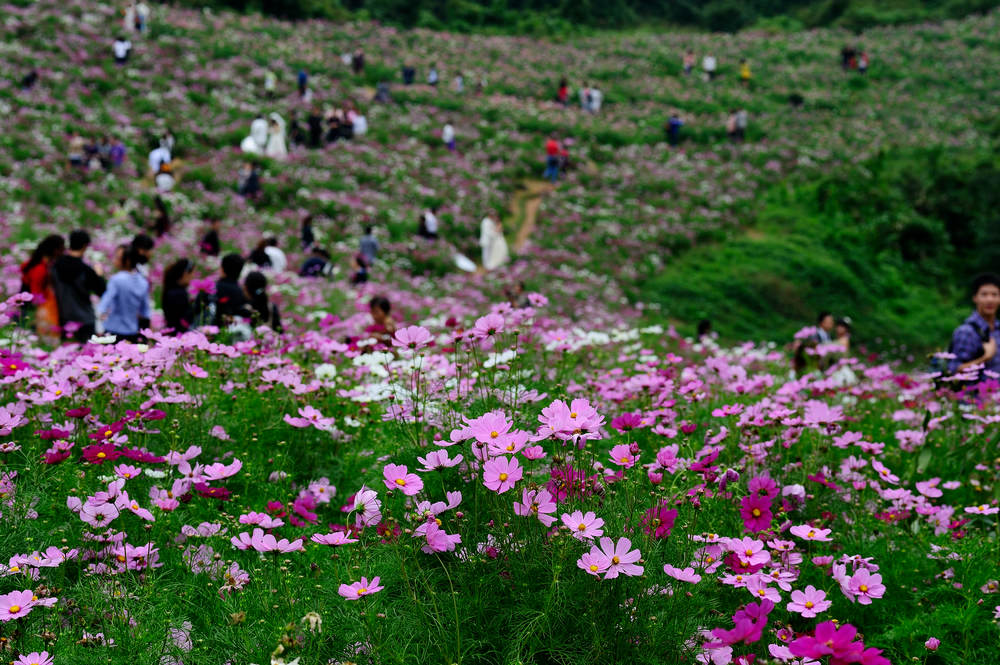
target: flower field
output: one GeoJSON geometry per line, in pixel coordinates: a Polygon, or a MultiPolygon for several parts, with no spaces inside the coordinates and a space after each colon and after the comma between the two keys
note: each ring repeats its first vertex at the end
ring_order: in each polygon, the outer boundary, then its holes
{"type": "Polygon", "coordinates": [[[932,143],[958,148],[984,146],[996,92],[998,13],[937,25],[881,28],[862,35],[874,61],[867,78],[841,72],[837,58],[845,33],[603,36],[561,43],[397,30],[368,24],[284,23],[251,15],[199,12],[158,5],[125,66],[114,65],[110,45],[122,25],[114,7],[94,1],[7,3],[0,11],[6,76],[0,83],[0,233],[11,250],[0,255],[0,386],[0,661],[22,665],[436,663],[453,664],[726,663],[993,663],[1000,638],[1000,498],[996,392],[984,388],[973,401],[937,391],[931,378],[888,361],[840,357],[827,370],[792,379],[787,354],[773,343],[701,344],[679,334],[662,311],[627,298],[676,251],[743,232],[764,189],[863,161],[886,149],[932,143]],[[196,256],[206,218],[220,217],[223,250],[247,254],[264,234],[276,234],[297,268],[299,221],[308,213],[338,266],[330,280],[273,272],[269,277],[287,326],[239,342],[210,327],[175,337],[162,334],[163,314],[155,311],[147,342],[48,346],[17,318],[21,263],[42,236],[86,227],[94,238],[86,260],[101,265],[153,215],[153,192],[144,175],[149,140],[169,128],[184,166],[166,200],[174,224],[154,248],[151,281],[176,257],[196,258],[199,283],[215,276],[218,260],[196,256]],[[355,99],[368,118],[369,134],[319,150],[293,149],[286,162],[263,158],[262,197],[249,201],[235,193],[241,143],[257,113],[307,111],[294,86],[302,67],[321,106],[355,99]],[[453,252],[476,256],[479,220],[492,210],[503,212],[521,182],[541,175],[546,136],[570,137],[573,169],[543,198],[534,234],[506,268],[472,275],[452,268],[453,252]],[[127,149],[126,165],[112,173],[67,169],[67,142],[70,132],[121,137],[127,149]],[[399,79],[399,65],[435,63],[442,69],[442,88],[393,86],[394,105],[368,104],[377,82],[399,79]],[[367,222],[379,227],[383,246],[369,285],[347,286],[347,263],[367,222]],[[562,75],[601,86],[606,106],[594,115],[550,102],[562,75]],[[370,296],[388,295],[399,328],[388,344],[365,338],[370,296]],[[680,72],[680,55],[687,46],[719,55],[721,79],[709,84],[680,72]],[[421,210],[439,205],[442,240],[433,247],[411,239],[421,210]],[[729,108],[751,113],[746,143],[731,144],[724,129],[729,108]],[[671,149],[661,127],[673,109],[685,117],[684,142],[671,149]],[[339,56],[362,45],[368,68],[355,75],[339,56]],[[446,121],[456,128],[458,151],[450,154],[439,135],[446,121]],[[511,304],[501,293],[516,280],[527,284],[525,299],[511,304]],[[740,56],[755,66],[749,87],[735,80],[740,56]],[[263,95],[264,68],[279,74],[276,97],[263,95]],[[34,67],[40,79],[29,91],[18,80],[34,67]],[[451,88],[456,70],[465,72],[465,91],[451,88]]]}

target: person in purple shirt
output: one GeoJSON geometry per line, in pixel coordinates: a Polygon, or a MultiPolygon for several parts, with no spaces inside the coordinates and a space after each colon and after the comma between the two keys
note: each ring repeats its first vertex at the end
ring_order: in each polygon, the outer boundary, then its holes
{"type": "Polygon", "coordinates": [[[948,362],[948,370],[950,374],[966,370],[975,365],[983,365],[984,370],[1000,373],[1000,358],[997,354],[997,348],[1000,341],[1000,332],[997,325],[997,312],[1000,307],[1000,276],[991,273],[976,277],[972,285],[972,299],[976,309],[954,332],[949,352],[955,356],[948,362]]]}

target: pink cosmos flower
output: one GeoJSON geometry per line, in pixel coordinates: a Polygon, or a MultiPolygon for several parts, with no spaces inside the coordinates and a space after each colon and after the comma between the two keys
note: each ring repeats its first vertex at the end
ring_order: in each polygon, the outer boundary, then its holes
{"type": "Polygon", "coordinates": [[[108,526],[113,521],[119,517],[119,510],[112,504],[106,503],[99,505],[95,505],[88,501],[81,506],[79,515],[83,521],[93,526],[101,528],[108,526]]]}
{"type": "Polygon", "coordinates": [[[557,519],[552,515],[557,507],[553,496],[546,489],[534,490],[523,489],[522,494],[522,501],[514,503],[514,514],[525,517],[537,517],[545,527],[551,526],[557,519]]]}
{"type": "Polygon", "coordinates": [[[312,426],[321,431],[333,431],[335,419],[325,417],[318,410],[311,406],[306,406],[298,410],[300,417],[293,417],[287,414],[283,416],[284,421],[294,427],[303,428],[312,426]]]}
{"type": "Polygon", "coordinates": [[[457,545],[461,543],[461,538],[460,534],[448,534],[442,529],[436,520],[428,520],[414,531],[414,537],[418,537],[423,536],[426,540],[426,544],[421,547],[422,551],[429,554],[436,552],[445,552],[454,551],[457,545]]]}
{"type": "Polygon", "coordinates": [[[858,658],[853,657],[864,647],[859,643],[853,641],[857,633],[857,629],[849,624],[838,627],[832,620],[817,625],[814,636],[806,636],[798,638],[788,645],[789,650],[796,656],[802,658],[818,659],[830,654],[835,657],[846,656],[852,658],[843,662],[857,662],[858,658]]]}
{"type": "Polygon", "coordinates": [[[781,595],[779,591],[769,586],[770,579],[766,575],[754,574],[747,579],[746,585],[746,589],[758,600],[766,599],[776,604],[781,601],[781,595]]]}
{"type": "Polygon", "coordinates": [[[413,496],[420,492],[423,488],[423,481],[419,476],[408,472],[408,468],[404,465],[398,465],[389,463],[383,469],[384,483],[389,490],[400,490],[405,496],[413,496]]]}
{"type": "Polygon", "coordinates": [[[749,495],[742,498],[740,514],[744,522],[744,528],[746,532],[751,533],[759,532],[770,528],[773,517],[771,510],[771,499],[766,495],[749,495]]]}
{"type": "Polygon", "coordinates": [[[414,350],[427,346],[432,341],[432,335],[427,329],[421,326],[408,326],[397,330],[392,340],[392,346],[400,348],[406,348],[414,350]]]}
{"type": "Polygon", "coordinates": [[[214,437],[224,441],[231,440],[231,438],[222,426],[216,425],[211,428],[209,434],[214,437]]]}
{"type": "Polygon", "coordinates": [[[366,577],[362,577],[360,581],[349,584],[341,584],[338,589],[339,595],[349,600],[357,600],[361,598],[379,592],[385,588],[379,585],[380,579],[377,575],[370,582],[366,577]]]}
{"type": "Polygon", "coordinates": [[[45,651],[41,652],[34,652],[20,656],[17,660],[13,661],[13,665],[54,665],[54,661],[50,655],[45,651]]]}
{"type": "Polygon", "coordinates": [[[20,618],[29,614],[34,605],[34,593],[30,590],[13,591],[5,595],[0,595],[0,622],[6,622],[20,618]]]}
{"type": "Polygon", "coordinates": [[[255,512],[250,512],[239,516],[238,521],[243,524],[260,526],[264,529],[272,529],[280,527],[284,525],[284,521],[279,518],[275,518],[265,513],[255,512]]]}
{"type": "Polygon", "coordinates": [[[874,574],[864,568],[857,571],[849,580],[848,587],[855,596],[858,603],[865,605],[871,604],[872,599],[882,598],[885,592],[886,588],[882,583],[882,576],[878,574],[874,574]]]}
{"type": "Polygon", "coordinates": [[[678,514],[676,509],[669,508],[669,504],[665,501],[661,501],[658,505],[646,511],[643,517],[642,522],[645,533],[656,539],[661,539],[666,538],[670,535],[678,514]]]}
{"type": "Polygon", "coordinates": [[[141,468],[130,465],[120,464],[114,468],[114,474],[121,478],[130,479],[139,476],[142,472],[141,468]]]}
{"type": "Polygon", "coordinates": [[[832,606],[832,602],[826,599],[826,594],[823,590],[818,590],[813,586],[809,584],[804,591],[794,590],[791,593],[791,600],[787,605],[788,611],[798,613],[807,618],[813,618],[819,613],[824,612],[832,606]]]}
{"type": "Polygon", "coordinates": [[[607,572],[611,564],[611,560],[595,547],[589,552],[583,554],[577,562],[577,566],[589,574],[595,576],[599,576],[607,572]]]}
{"type": "Polygon", "coordinates": [[[940,498],[943,494],[942,490],[937,487],[940,482],[940,478],[933,478],[926,481],[919,481],[915,484],[919,493],[929,498],[940,498]]]}
{"type": "Polygon", "coordinates": [[[925,648],[930,651],[935,651],[939,648],[940,644],[940,640],[935,637],[930,637],[924,644],[925,648]]]}
{"type": "Polygon", "coordinates": [[[417,460],[424,466],[420,470],[426,472],[430,472],[436,469],[453,467],[459,464],[463,461],[463,455],[459,454],[454,458],[449,458],[448,454],[446,450],[434,450],[427,454],[426,457],[418,457],[417,460]]]}
{"type": "Polygon", "coordinates": [[[252,535],[244,532],[230,538],[233,546],[241,550],[253,549],[259,552],[270,552],[275,551],[285,553],[295,551],[304,551],[302,539],[297,539],[290,542],[285,539],[278,540],[272,534],[265,534],[262,528],[254,528],[252,535]]]}
{"type": "Polygon", "coordinates": [[[234,475],[240,471],[243,465],[240,460],[234,458],[232,462],[228,465],[221,463],[214,463],[204,467],[202,473],[204,479],[208,481],[225,479],[234,475]]]}
{"type": "Polygon", "coordinates": [[[1000,512],[1000,507],[992,506],[986,504],[982,504],[977,506],[967,507],[964,510],[965,513],[981,515],[991,515],[1000,512]]]}
{"type": "Polygon", "coordinates": [[[613,464],[627,468],[632,468],[638,460],[638,455],[634,455],[630,450],[630,446],[626,444],[618,444],[613,447],[610,452],[610,459],[613,464]]]}
{"type": "Polygon", "coordinates": [[[355,495],[353,505],[351,511],[359,513],[356,519],[359,526],[373,526],[379,523],[382,519],[381,508],[381,503],[375,491],[362,485],[362,487],[355,495]]]}
{"type": "Polygon", "coordinates": [[[501,314],[492,313],[479,318],[472,329],[467,332],[471,339],[479,339],[483,348],[491,348],[493,345],[497,336],[504,331],[504,318],[501,314]]]}
{"type": "Polygon", "coordinates": [[[880,479],[891,484],[899,484],[899,477],[892,473],[883,463],[878,460],[872,460],[872,468],[878,473],[880,479]]]}
{"type": "Polygon", "coordinates": [[[798,525],[790,528],[789,531],[794,535],[805,540],[821,542],[828,542],[832,540],[829,535],[833,529],[823,529],[806,525],[798,525]]]}
{"type": "Polygon", "coordinates": [[[483,474],[484,485],[489,489],[501,494],[512,488],[523,476],[523,469],[516,458],[498,457],[485,462],[483,474]]]}
{"type": "Polygon", "coordinates": [[[208,373],[203,369],[197,365],[192,363],[183,363],[183,367],[187,373],[196,378],[208,378],[208,373]]]}
{"type": "Polygon", "coordinates": [[[358,542],[358,539],[349,538],[344,532],[337,531],[327,534],[314,534],[311,538],[312,541],[322,545],[339,546],[358,542]]]}
{"type": "Polygon", "coordinates": [[[681,569],[673,566],[669,564],[665,564],[663,569],[666,574],[679,581],[687,582],[696,584],[701,581],[702,576],[696,573],[693,567],[688,567],[681,569]]]}
{"type": "Polygon", "coordinates": [[[580,511],[576,511],[572,513],[565,513],[561,515],[561,521],[570,531],[573,537],[579,540],[591,540],[603,535],[603,526],[605,522],[602,518],[598,518],[594,512],[588,512],[585,514],[580,511]]]}
{"type": "Polygon", "coordinates": [[[638,576],[643,574],[644,568],[635,563],[641,559],[641,553],[638,549],[630,550],[632,543],[628,538],[622,537],[616,542],[607,537],[601,537],[600,542],[600,550],[595,545],[591,550],[592,554],[600,553],[610,560],[610,564],[604,578],[609,579],[615,578],[620,574],[628,576],[638,576]]]}

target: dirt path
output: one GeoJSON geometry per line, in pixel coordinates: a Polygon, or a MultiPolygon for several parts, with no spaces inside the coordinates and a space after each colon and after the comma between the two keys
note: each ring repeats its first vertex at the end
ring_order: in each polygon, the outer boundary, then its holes
{"type": "Polygon", "coordinates": [[[543,196],[552,191],[553,186],[545,181],[528,179],[521,182],[510,203],[510,211],[512,215],[512,226],[516,224],[518,229],[512,247],[513,251],[520,251],[528,241],[535,228],[537,220],[537,215],[543,196]]]}

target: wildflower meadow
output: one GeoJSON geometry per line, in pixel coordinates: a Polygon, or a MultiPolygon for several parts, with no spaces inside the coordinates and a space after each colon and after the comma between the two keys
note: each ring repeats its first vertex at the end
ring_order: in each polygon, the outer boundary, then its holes
{"type": "MultiPolygon", "coordinates": [[[[946,144],[953,151],[988,151],[995,138],[983,117],[996,95],[998,12],[937,24],[875,28],[862,35],[874,55],[870,78],[845,77],[836,56],[846,34],[835,29],[788,33],[598,35],[563,42],[390,28],[369,22],[282,21],[255,15],[155,5],[126,65],[115,65],[110,47],[121,27],[121,7],[86,0],[11,2],[0,7],[4,76],[0,81],[0,367],[0,661],[19,665],[680,664],[888,665],[1000,662],[1000,389],[990,380],[960,396],[940,385],[919,354],[867,339],[870,349],[832,353],[808,372],[792,373],[785,339],[692,336],[698,295],[678,304],[649,286],[674,259],[747,233],[759,206],[835,170],[865,168],[883,152],[946,144]],[[191,294],[211,290],[219,262],[196,249],[207,218],[222,219],[222,246],[245,256],[265,233],[279,237],[295,270],[267,274],[286,327],[259,326],[245,337],[211,324],[168,335],[158,294],[142,342],[98,334],[85,343],[49,344],[25,320],[20,266],[42,236],[84,228],[92,235],[87,261],[107,266],[117,246],[150,225],[155,199],[146,166],[149,139],[166,131],[177,139],[177,187],[162,195],[173,221],[152,252],[148,281],[158,285],[168,262],[189,256],[196,265],[191,294]],[[322,150],[293,149],[284,161],[261,156],[262,194],[254,200],[236,194],[241,142],[258,112],[307,112],[294,84],[297,70],[307,70],[319,104],[355,98],[367,117],[369,133],[322,150]],[[119,170],[68,170],[67,136],[74,131],[122,138],[128,155],[119,170]],[[492,273],[459,271],[454,255],[476,256],[480,217],[502,217],[512,244],[511,263],[492,273]],[[524,189],[543,173],[547,135],[568,135],[573,167],[526,212],[524,189]],[[332,275],[319,279],[298,275],[300,219],[315,216],[317,242],[331,251],[332,275]],[[603,87],[607,106],[596,114],[551,102],[564,72],[603,87]],[[392,86],[392,104],[369,102],[378,82],[397,79],[403,62],[439,63],[447,85],[392,86]],[[687,46],[715,50],[734,80],[709,83],[682,77],[680,55],[687,46]],[[378,226],[382,246],[369,283],[350,286],[348,261],[367,225],[378,226]],[[396,330],[372,336],[369,299],[389,297],[396,330]],[[422,209],[438,206],[442,238],[433,244],[412,238],[422,209]],[[731,106],[752,110],[745,143],[730,142],[724,125],[731,106]],[[685,115],[683,151],[670,149],[661,125],[673,107],[685,115]],[[367,69],[354,73],[341,55],[364,43],[367,69]],[[755,62],[750,85],[734,81],[741,54],[755,62]],[[280,72],[276,95],[263,95],[263,70],[280,72]],[[458,152],[445,148],[440,128],[454,123],[458,152]],[[23,90],[18,79],[33,68],[39,81],[23,90]],[[787,103],[801,90],[806,112],[787,103]]],[[[935,291],[946,331],[958,306],[935,291]]]]}

